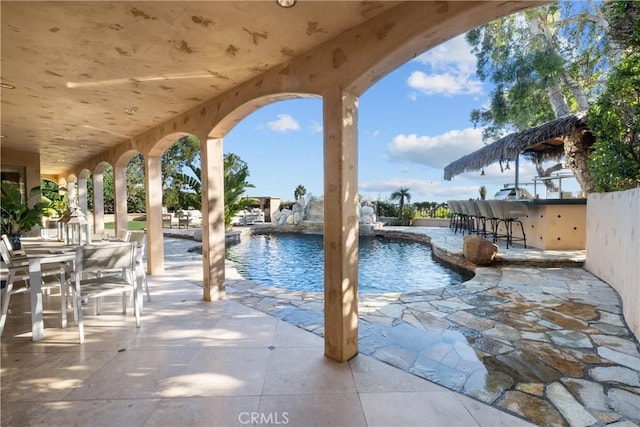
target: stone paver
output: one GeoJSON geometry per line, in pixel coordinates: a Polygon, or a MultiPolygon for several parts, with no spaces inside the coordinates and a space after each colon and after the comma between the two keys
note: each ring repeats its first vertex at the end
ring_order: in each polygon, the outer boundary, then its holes
{"type": "MultiPolygon", "coordinates": [[[[585,251],[542,251],[534,249],[511,248],[498,254],[499,262],[496,267],[478,268],[474,278],[462,284],[421,292],[378,295],[360,295],[359,349],[361,353],[373,356],[389,364],[541,425],[577,426],[598,425],[640,425],[640,355],[638,342],[623,321],[619,297],[611,287],[581,268],[585,251]]],[[[323,294],[300,292],[292,293],[250,282],[238,276],[230,265],[227,276],[228,297],[317,334],[323,335],[323,294]]],[[[461,238],[446,229],[398,228],[387,234],[400,238],[408,238],[417,233],[420,241],[428,241],[451,262],[461,254],[461,238]]]]}

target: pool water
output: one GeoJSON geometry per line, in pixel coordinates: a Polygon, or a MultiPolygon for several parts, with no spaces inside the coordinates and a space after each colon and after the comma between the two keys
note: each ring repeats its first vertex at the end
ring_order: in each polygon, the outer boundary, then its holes
{"type": "MultiPolygon", "coordinates": [[[[243,277],[258,283],[290,290],[317,292],[323,292],[324,283],[323,240],[322,235],[281,233],[281,234],[253,235],[228,248],[226,255],[227,259],[234,262],[236,268],[243,277]]],[[[359,292],[369,293],[408,292],[433,289],[460,283],[472,277],[468,274],[449,268],[434,258],[430,247],[422,243],[390,238],[361,236],[359,243],[359,292]]]]}

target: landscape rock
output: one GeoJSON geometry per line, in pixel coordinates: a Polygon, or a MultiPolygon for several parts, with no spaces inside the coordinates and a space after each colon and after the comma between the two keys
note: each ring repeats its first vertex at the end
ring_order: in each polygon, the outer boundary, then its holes
{"type": "Polygon", "coordinates": [[[498,252],[498,247],[493,243],[479,236],[465,236],[463,243],[463,253],[466,259],[476,265],[481,266],[487,266],[493,263],[498,252]]]}

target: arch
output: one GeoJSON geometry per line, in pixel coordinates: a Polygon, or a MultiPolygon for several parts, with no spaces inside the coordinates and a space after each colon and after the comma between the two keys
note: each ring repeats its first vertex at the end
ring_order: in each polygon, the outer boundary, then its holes
{"type": "Polygon", "coordinates": [[[149,151],[148,155],[152,157],[160,157],[169,147],[175,143],[181,138],[187,136],[193,135],[192,133],[186,132],[173,132],[163,137],[154,144],[149,151]]]}
{"type": "Polygon", "coordinates": [[[255,98],[249,99],[240,104],[236,104],[232,109],[226,110],[225,115],[214,124],[208,134],[209,138],[222,138],[228,133],[241,121],[249,115],[264,106],[281,101],[305,98],[320,98],[320,95],[308,93],[293,93],[289,92],[275,93],[262,95],[255,98]]]}
{"type": "Polygon", "coordinates": [[[82,169],[78,174],[78,179],[86,179],[91,175],[91,171],[88,169],[82,169]]]}
{"type": "Polygon", "coordinates": [[[491,1],[429,2],[406,2],[392,9],[390,13],[378,16],[356,27],[351,28],[341,35],[331,47],[331,59],[336,59],[337,49],[345,60],[343,64],[338,66],[334,63],[333,77],[346,91],[359,96],[379,80],[408,61],[429,50],[465,32],[496,19],[533,7],[542,5],[548,1],[538,1],[525,0],[498,2],[491,1]]]}
{"type": "Polygon", "coordinates": [[[111,164],[105,161],[101,161],[94,167],[93,172],[94,176],[96,174],[103,174],[108,167],[112,165],[111,164]]]}
{"type": "Polygon", "coordinates": [[[115,162],[114,167],[126,167],[130,160],[137,154],[144,154],[136,150],[135,150],[130,149],[125,151],[120,154],[115,162]]]}

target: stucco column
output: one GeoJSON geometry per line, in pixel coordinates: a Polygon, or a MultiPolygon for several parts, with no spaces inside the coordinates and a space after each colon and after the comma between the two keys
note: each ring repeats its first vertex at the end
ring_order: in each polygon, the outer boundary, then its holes
{"type": "Polygon", "coordinates": [[[68,180],[66,186],[67,184],[67,192],[68,204],[70,208],[74,208],[78,207],[78,203],[76,186],[77,182],[76,180],[68,180]]]}
{"type": "Polygon", "coordinates": [[[200,136],[201,144],[201,161],[202,205],[201,209],[203,218],[202,222],[203,282],[203,299],[207,301],[218,300],[225,297],[225,237],[224,214],[224,201],[223,158],[222,139],[207,139],[206,134],[204,137],[200,136]]]}
{"type": "Polygon", "coordinates": [[[161,157],[155,157],[147,156],[145,159],[145,179],[146,201],[147,241],[147,269],[150,274],[160,274],[164,272],[164,255],[163,240],[162,217],[162,182],[161,157]]]}
{"type": "Polygon", "coordinates": [[[93,231],[95,235],[100,236],[104,235],[104,176],[103,172],[95,172],[93,176],[93,231]]]}
{"type": "Polygon", "coordinates": [[[340,362],[348,361],[358,353],[358,244],[359,234],[358,211],[357,172],[358,153],[357,148],[357,118],[358,98],[337,88],[324,96],[323,105],[324,129],[324,232],[325,356],[340,362]]]}
{"type": "Polygon", "coordinates": [[[87,216],[88,210],[88,204],[87,181],[87,177],[80,177],[77,182],[78,200],[78,206],[83,213],[87,216]]]}
{"type": "Polygon", "coordinates": [[[121,230],[128,230],[127,203],[126,171],[126,164],[124,165],[117,165],[113,167],[114,183],[114,203],[115,225],[115,233],[121,230]]]}

